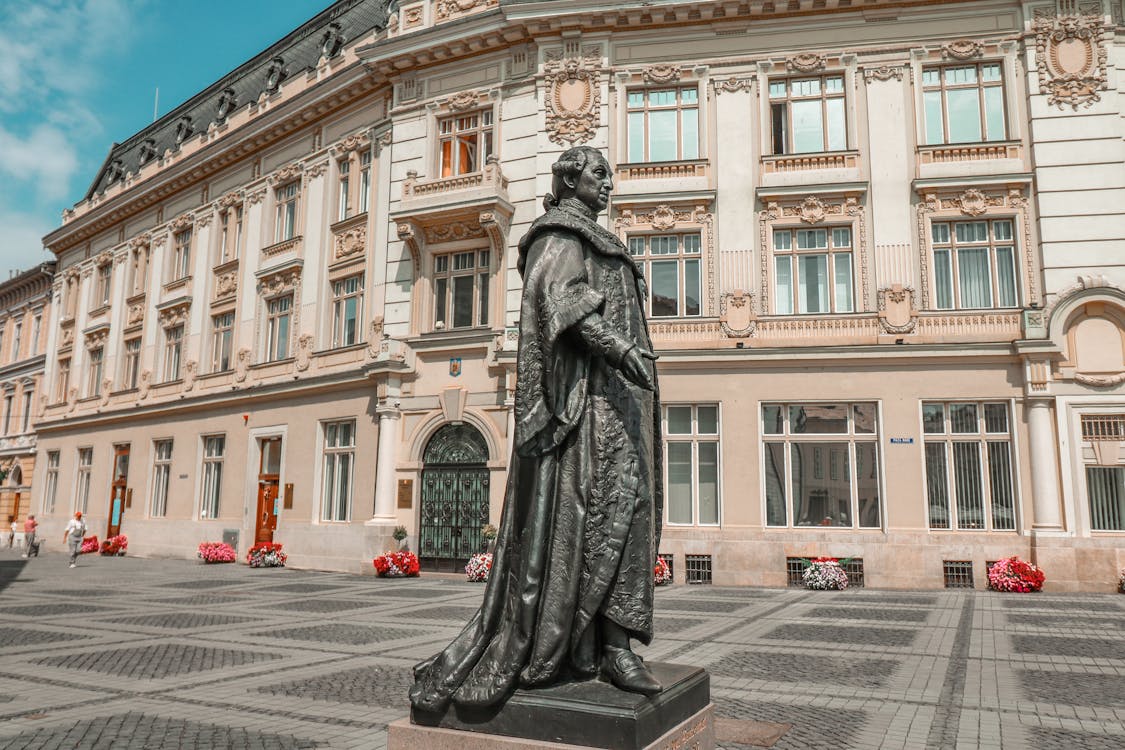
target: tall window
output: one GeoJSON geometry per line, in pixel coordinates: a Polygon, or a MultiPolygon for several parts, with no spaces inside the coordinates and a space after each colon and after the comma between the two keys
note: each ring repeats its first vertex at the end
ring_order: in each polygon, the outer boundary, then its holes
{"type": "Polygon", "coordinates": [[[358,201],[358,209],[359,213],[365,213],[369,210],[371,179],[371,170],[372,156],[370,150],[365,150],[360,155],[360,175],[358,201]]]}
{"type": "Polygon", "coordinates": [[[183,324],[165,329],[164,364],[164,382],[179,380],[181,372],[181,361],[184,329],[183,324]]]}
{"type": "Polygon", "coordinates": [[[54,512],[56,505],[60,456],[60,451],[47,451],[47,461],[46,482],[43,500],[43,509],[45,513],[50,514],[54,512]]]}
{"type": "Polygon", "coordinates": [[[23,406],[21,418],[21,432],[25,433],[29,431],[34,398],[34,392],[33,388],[29,387],[23,393],[23,406]]]}
{"type": "MultiPolygon", "coordinates": [[[[6,359],[4,350],[5,336],[7,321],[3,319],[0,323],[0,364],[4,363],[6,359]]],[[[15,359],[14,355],[11,359],[15,359]]]]}
{"type": "Polygon", "coordinates": [[[97,267],[97,279],[94,297],[95,305],[99,307],[109,305],[110,301],[112,272],[112,263],[107,263],[97,267]]]}
{"type": "MultiPolygon", "coordinates": [[[[12,355],[11,359],[14,361],[19,360],[21,356],[22,333],[23,321],[16,321],[13,328],[12,351],[12,355]]],[[[29,356],[34,354],[34,351],[29,352],[29,356]]]]}
{"type": "Polygon", "coordinates": [[[847,150],[845,85],[843,76],[832,75],[812,78],[771,81],[769,87],[771,114],[772,154],[797,154],[847,150]]]}
{"type": "Polygon", "coordinates": [[[664,419],[667,523],[674,524],[718,525],[719,521],[719,411],[717,405],[679,406],[664,406],[664,419]]]}
{"type": "Polygon", "coordinates": [[[434,256],[434,280],[435,300],[434,325],[435,329],[481,326],[488,324],[489,287],[489,250],[479,250],[434,256]]]}
{"type": "Polygon", "coordinates": [[[173,440],[158,440],[154,442],[152,488],[150,513],[151,517],[164,517],[167,512],[167,503],[171,469],[173,440]]]}
{"type": "Polygon", "coordinates": [[[88,379],[87,384],[86,393],[88,397],[96,397],[101,395],[104,364],[104,348],[98,347],[89,351],[88,379]]]}
{"type": "Polygon", "coordinates": [[[359,326],[362,313],[363,275],[357,275],[333,282],[333,312],[332,343],[333,347],[351,346],[357,343],[359,326]]]}
{"type": "Polygon", "coordinates": [[[75,500],[74,511],[80,511],[85,515],[88,511],[88,506],[91,482],[92,460],[93,447],[78,448],[78,465],[75,490],[75,500]]]}
{"type": "Polygon", "coordinates": [[[1000,62],[925,68],[922,73],[925,122],[925,142],[929,145],[979,142],[1003,140],[1007,137],[1004,106],[1004,89],[1000,62]]]}
{"type": "Polygon", "coordinates": [[[668,89],[636,90],[627,93],[628,162],[651,162],[699,159],[699,115],[698,92],[696,86],[668,89]]]}
{"type": "Polygon", "coordinates": [[[440,168],[442,177],[446,177],[476,172],[482,170],[487,158],[494,153],[493,144],[493,113],[490,108],[479,112],[443,118],[438,122],[441,163],[440,168]]]}
{"type": "Polygon", "coordinates": [[[775,314],[843,313],[854,311],[852,232],[847,226],[828,229],[774,229],[775,314]]]}
{"type": "Polygon", "coordinates": [[[702,285],[701,236],[697,232],[688,234],[639,236],[629,237],[629,250],[642,267],[649,286],[648,312],[650,317],[701,316],[702,285]]]}
{"type": "Polygon", "coordinates": [[[14,399],[13,395],[5,395],[3,406],[4,412],[1,435],[6,435],[10,434],[11,420],[13,412],[14,403],[14,399]]]}
{"type": "Polygon", "coordinates": [[[231,369],[234,316],[234,311],[212,316],[212,372],[222,372],[231,369]]]}
{"type": "Polygon", "coordinates": [[[289,356],[290,321],[293,298],[290,294],[267,301],[267,340],[266,361],[273,361],[283,359],[289,356]]]}
{"type": "Polygon", "coordinates": [[[930,529],[968,529],[1015,530],[1015,518],[1010,421],[1007,403],[922,403],[925,442],[926,486],[930,529]]]}
{"type": "Polygon", "coordinates": [[[280,242],[294,238],[297,233],[297,221],[300,192],[299,182],[294,181],[275,190],[276,209],[275,241],[280,242]]]}
{"type": "Polygon", "coordinates": [[[1018,306],[1016,259],[1012,220],[1001,220],[943,223],[933,223],[932,228],[934,266],[935,304],[938,309],[965,309],[1018,306]]]}
{"type": "Polygon", "coordinates": [[[351,163],[349,159],[345,159],[338,162],[338,173],[339,177],[338,186],[338,213],[337,220],[342,221],[348,218],[351,214],[351,206],[349,198],[350,172],[351,163]]]}
{"type": "Polygon", "coordinates": [[[243,228],[243,206],[235,206],[222,211],[219,216],[220,228],[220,252],[219,263],[222,264],[239,257],[242,240],[243,228]]]}
{"type": "Polygon", "coordinates": [[[348,421],[332,422],[324,424],[325,445],[324,450],[323,500],[322,521],[349,521],[354,461],[355,437],[355,420],[348,421]]]}
{"type": "Polygon", "coordinates": [[[878,441],[876,430],[876,405],[872,403],[793,403],[789,404],[763,404],[764,466],[767,524],[771,526],[880,528],[880,491],[878,441]]]}
{"type": "MultiPolygon", "coordinates": [[[[1085,469],[1090,516],[1090,528],[1095,531],[1125,531],[1125,466],[1087,465],[1085,469]]],[[[1091,414],[1081,416],[1082,441],[1095,445],[1107,442],[1112,449],[1111,460],[1117,461],[1116,447],[1120,441],[1125,440],[1125,416],[1118,414],[1091,414]]]]}
{"type": "Polygon", "coordinates": [[[174,234],[173,243],[173,254],[170,280],[174,281],[186,278],[191,274],[191,251],[192,229],[188,228],[174,234]]]}
{"type": "Polygon", "coordinates": [[[211,519],[218,518],[219,514],[225,441],[225,436],[204,436],[203,441],[203,476],[200,517],[204,519],[211,519]]]}
{"type": "Polygon", "coordinates": [[[42,314],[36,314],[33,319],[32,334],[29,354],[33,355],[37,353],[42,327],[42,314]]]}
{"type": "Polygon", "coordinates": [[[66,400],[69,394],[70,364],[71,360],[68,356],[67,358],[60,358],[58,362],[58,371],[56,381],[56,388],[55,399],[58,404],[66,400]]]}
{"type": "Polygon", "coordinates": [[[140,361],[141,339],[137,337],[125,340],[124,345],[124,352],[122,378],[122,384],[125,389],[137,389],[140,369],[140,361]]]}

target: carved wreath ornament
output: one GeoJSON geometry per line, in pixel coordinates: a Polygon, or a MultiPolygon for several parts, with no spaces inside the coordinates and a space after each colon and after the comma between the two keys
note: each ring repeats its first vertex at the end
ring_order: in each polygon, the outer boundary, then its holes
{"type": "Polygon", "coordinates": [[[599,47],[586,47],[581,57],[562,57],[560,53],[548,53],[545,68],[546,102],[547,106],[546,125],[550,140],[561,145],[575,145],[588,141],[594,136],[600,120],[601,94],[598,80],[601,60],[599,47]]]}
{"type": "Polygon", "coordinates": [[[1102,99],[1098,92],[1107,88],[1107,54],[1103,44],[1104,28],[1100,16],[1090,15],[1069,15],[1054,17],[1037,17],[1034,22],[1036,37],[1036,60],[1041,94],[1047,95],[1049,104],[1056,105],[1061,109],[1068,104],[1076,111],[1080,106],[1088,107],[1102,99]]]}

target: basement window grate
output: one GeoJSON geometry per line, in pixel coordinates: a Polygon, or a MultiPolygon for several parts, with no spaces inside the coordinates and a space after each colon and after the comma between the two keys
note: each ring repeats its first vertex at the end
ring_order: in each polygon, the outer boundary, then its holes
{"type": "Polygon", "coordinates": [[[973,571],[973,563],[970,561],[949,561],[947,560],[943,562],[943,570],[944,584],[945,588],[974,588],[973,571]]]}
{"type": "Polygon", "coordinates": [[[712,584],[712,559],[711,555],[685,555],[685,573],[686,583],[691,584],[712,584]]]}

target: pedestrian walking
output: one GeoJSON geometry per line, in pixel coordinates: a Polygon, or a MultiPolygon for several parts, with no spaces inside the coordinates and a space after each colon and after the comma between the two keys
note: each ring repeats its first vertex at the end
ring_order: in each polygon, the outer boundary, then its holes
{"type": "MultiPolygon", "coordinates": [[[[38,524],[33,514],[29,514],[24,524],[24,533],[25,551],[21,557],[28,558],[34,549],[36,544],[35,539],[38,524]]],[[[35,554],[39,555],[36,549],[35,554]]]]}
{"type": "Polygon", "coordinates": [[[17,529],[17,523],[14,516],[9,516],[8,519],[10,526],[9,534],[7,539],[8,547],[10,548],[14,547],[14,540],[17,529]]]}
{"type": "Polygon", "coordinates": [[[68,524],[64,532],[64,541],[68,544],[70,555],[70,568],[75,568],[78,556],[81,550],[83,539],[87,530],[86,524],[83,520],[83,515],[81,511],[75,512],[74,517],[68,524]]]}

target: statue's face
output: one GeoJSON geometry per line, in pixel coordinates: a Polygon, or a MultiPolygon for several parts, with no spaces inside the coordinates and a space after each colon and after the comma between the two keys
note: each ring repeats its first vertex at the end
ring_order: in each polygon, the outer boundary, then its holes
{"type": "Polygon", "coordinates": [[[607,207],[610,193],[613,187],[612,177],[613,173],[605,159],[600,156],[598,158],[589,160],[576,181],[574,188],[576,197],[596,212],[601,212],[607,207]]]}

